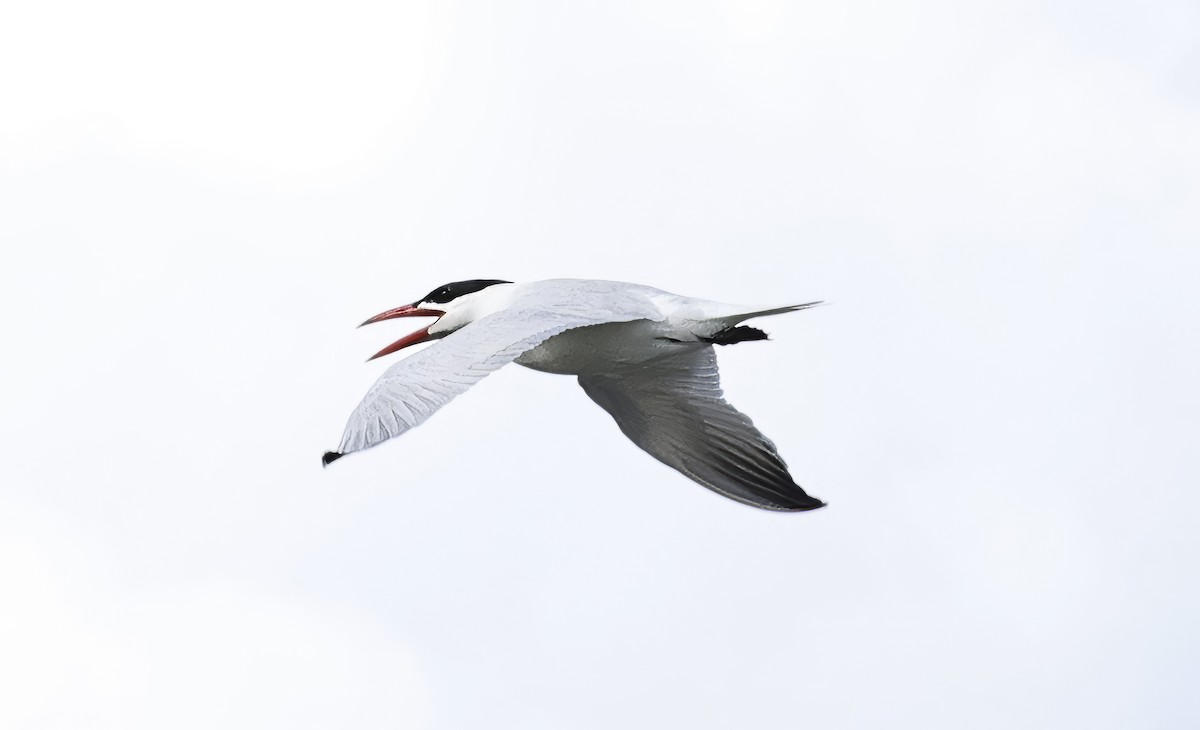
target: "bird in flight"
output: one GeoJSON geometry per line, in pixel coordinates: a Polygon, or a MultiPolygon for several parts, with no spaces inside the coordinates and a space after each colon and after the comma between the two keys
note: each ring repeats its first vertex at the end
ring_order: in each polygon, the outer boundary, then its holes
{"type": "Polygon", "coordinates": [[[645,286],[600,280],[558,279],[519,284],[501,280],[482,279],[456,282],[439,287],[416,302],[383,312],[365,321],[363,325],[401,317],[437,317],[435,322],[384,347],[370,360],[428,340],[436,343],[402,360],[385,371],[350,416],[338,450],[324,453],[323,465],[406,433],[494,370],[512,362],[543,372],[574,375],[586,394],[613,417],[621,431],[642,450],[696,482],[731,499],[766,510],[805,511],[825,506],[795,483],[774,444],[753,425],[750,419],[723,400],[714,347],[767,338],[766,332],[740,324],[747,319],[807,309],[820,301],[760,310],[686,297],[645,286]]]}

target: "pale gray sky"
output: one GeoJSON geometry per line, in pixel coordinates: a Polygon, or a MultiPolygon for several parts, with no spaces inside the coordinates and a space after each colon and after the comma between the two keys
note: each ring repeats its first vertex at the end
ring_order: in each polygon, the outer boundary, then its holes
{"type": "Polygon", "coordinates": [[[7,455],[0,497],[0,726],[16,728],[870,728],[1173,728],[1200,725],[1200,589],[1197,585],[1200,215],[1200,10],[1193,2],[569,3],[212,2],[188,7],[124,1],[23,3],[0,14],[0,241],[0,307],[6,354],[0,367],[0,432],[7,455]],[[765,322],[774,339],[721,350],[727,395],[777,442],[799,482],[831,505],[813,514],[783,515],[747,509],[692,484],[631,446],[570,379],[505,368],[403,439],[320,470],[351,409],[388,362],[360,362],[406,328],[354,324],[453,279],[559,277],[626,279],[693,296],[776,305],[824,298],[835,305],[765,322]]]}

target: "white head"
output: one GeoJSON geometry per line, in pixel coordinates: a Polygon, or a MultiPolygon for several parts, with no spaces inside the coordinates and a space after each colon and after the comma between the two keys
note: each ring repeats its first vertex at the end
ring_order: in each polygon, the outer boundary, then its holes
{"type": "Polygon", "coordinates": [[[369,360],[393,353],[408,346],[443,337],[503,307],[503,302],[507,297],[496,296],[503,290],[508,290],[513,282],[487,279],[455,282],[438,287],[417,302],[386,311],[363,322],[360,326],[393,318],[420,316],[435,316],[439,319],[433,324],[398,340],[374,355],[369,360]]]}

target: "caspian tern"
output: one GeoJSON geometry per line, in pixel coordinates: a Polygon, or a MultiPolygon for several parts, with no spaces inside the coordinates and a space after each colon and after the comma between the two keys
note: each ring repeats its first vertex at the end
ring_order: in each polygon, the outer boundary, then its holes
{"type": "Polygon", "coordinates": [[[806,309],[820,301],[763,310],[679,296],[646,286],[611,281],[558,279],[521,284],[491,279],[454,282],[437,288],[417,302],[387,311],[366,320],[363,325],[395,318],[423,316],[438,317],[434,323],[394,342],[371,359],[429,340],[439,342],[396,363],[379,378],[350,417],[338,450],[325,453],[322,465],[400,435],[424,422],[437,410],[490,373],[511,361],[542,372],[576,375],[585,393],[613,417],[622,432],[644,451],[698,483],[733,500],[772,511],[805,511],[825,506],[795,483],[775,447],[747,418],[723,399],[713,346],[767,338],[766,332],[740,324],[747,319],[806,309]]]}

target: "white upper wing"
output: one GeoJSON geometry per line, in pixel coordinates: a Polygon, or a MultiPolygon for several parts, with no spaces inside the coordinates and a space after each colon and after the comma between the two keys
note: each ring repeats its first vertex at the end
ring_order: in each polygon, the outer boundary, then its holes
{"type": "Polygon", "coordinates": [[[620,367],[605,375],[580,375],[579,382],[587,394],[613,417],[624,434],[646,452],[700,484],[734,500],[760,508],[783,511],[799,511],[820,508],[824,503],[810,496],[794,482],[773,443],[755,428],[751,420],[724,401],[713,347],[705,345],[664,356],[638,367],[620,367]]]}
{"type": "Polygon", "coordinates": [[[573,328],[643,319],[659,320],[663,317],[648,295],[656,290],[611,282],[567,280],[555,280],[525,284],[504,310],[479,319],[392,366],[376,381],[349,419],[338,452],[328,452],[322,461],[327,464],[343,455],[371,447],[420,425],[441,407],[492,372],[555,335],[573,328]]]}

